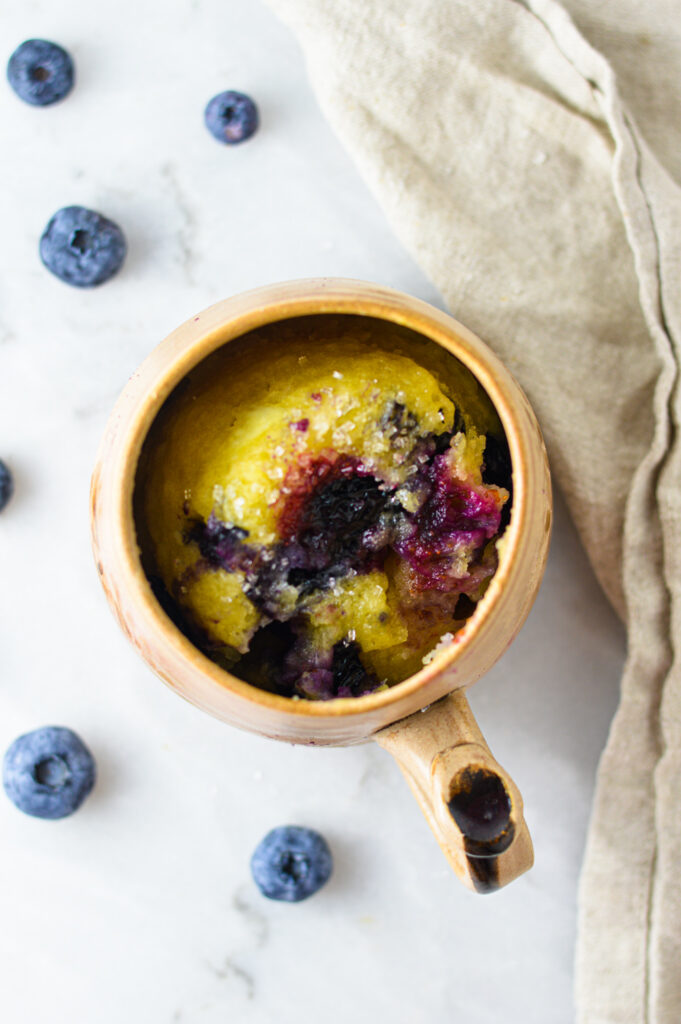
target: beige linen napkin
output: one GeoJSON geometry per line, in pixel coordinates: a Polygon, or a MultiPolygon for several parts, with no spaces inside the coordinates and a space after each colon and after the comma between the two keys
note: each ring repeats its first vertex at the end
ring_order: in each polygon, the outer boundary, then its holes
{"type": "Polygon", "coordinates": [[[620,704],[601,763],[581,888],[577,973],[578,1020],[583,1024],[679,1024],[681,1018],[681,675],[672,644],[681,624],[681,454],[676,434],[681,408],[677,378],[681,325],[681,14],[677,0],[569,0],[567,9],[548,0],[271,0],[270,4],[298,33],[322,107],[385,210],[397,233],[440,288],[454,314],[488,341],[517,375],[538,412],[549,449],[553,472],[567,499],[598,578],[629,627],[629,651],[620,704]]]}

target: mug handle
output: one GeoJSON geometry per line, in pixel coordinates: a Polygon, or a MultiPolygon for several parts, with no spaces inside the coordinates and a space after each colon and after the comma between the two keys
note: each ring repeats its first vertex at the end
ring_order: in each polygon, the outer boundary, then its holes
{"type": "Polygon", "coordinates": [[[469,888],[479,893],[490,893],[500,888],[531,868],[534,859],[532,841],[523,816],[522,798],[515,784],[494,759],[479,729],[463,691],[458,690],[428,707],[376,733],[372,737],[397,760],[433,832],[459,879],[469,888]]]}

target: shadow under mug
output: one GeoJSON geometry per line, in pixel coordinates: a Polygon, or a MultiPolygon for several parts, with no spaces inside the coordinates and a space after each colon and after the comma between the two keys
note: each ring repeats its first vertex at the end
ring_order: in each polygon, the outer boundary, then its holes
{"type": "Polygon", "coordinates": [[[459,878],[476,892],[492,892],[532,867],[533,851],[517,787],[492,756],[466,701],[464,689],[489,670],[511,643],[525,619],[538,590],[545,566],[551,526],[551,487],[545,449],[535,415],[513,376],[482,341],[451,317],[411,296],[364,282],[344,279],[311,279],[272,285],[219,302],[174,330],[133,374],[111,413],[93,474],[91,494],[93,548],[102,585],[121,627],[153,671],[177,693],[214,716],[241,728],[284,741],[314,745],[348,745],[372,738],[395,756],[435,835],[459,878]],[[135,476],[142,445],[162,404],[187,373],[218,348],[261,326],[297,317],[322,314],[363,316],[399,324],[444,348],[464,364],[480,382],[499,415],[510,450],[513,482],[512,514],[500,547],[498,568],[476,610],[447,646],[417,673],[386,690],[362,696],[325,701],[297,700],[263,691],[236,678],[205,656],[168,617],[155,597],[142,565],[133,513],[135,476]]]}

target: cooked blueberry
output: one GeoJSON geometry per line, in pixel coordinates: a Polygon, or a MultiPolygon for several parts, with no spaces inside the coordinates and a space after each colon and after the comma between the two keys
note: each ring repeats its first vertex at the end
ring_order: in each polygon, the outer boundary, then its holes
{"type": "Polygon", "coordinates": [[[58,819],[70,815],[80,806],[92,789],[95,781],[95,763],[91,753],[82,741],[71,729],[49,725],[16,738],[6,752],[3,765],[3,786],[8,797],[23,813],[46,819],[58,819]]]}
{"type": "Polygon", "coordinates": [[[315,700],[327,700],[339,697],[353,697],[372,692],[381,684],[373,673],[367,672],[360,659],[361,648],[357,642],[346,639],[338,642],[331,649],[321,649],[310,646],[303,620],[292,619],[292,634],[294,639],[279,666],[275,666],[272,674],[276,691],[284,695],[296,695],[315,700]]]}
{"type": "Polygon", "coordinates": [[[325,700],[332,699],[335,695],[333,674],[331,670],[313,668],[302,673],[295,682],[295,695],[312,700],[325,700]]]}
{"type": "Polygon", "coordinates": [[[379,425],[383,431],[389,438],[392,445],[396,445],[399,438],[405,438],[414,434],[418,427],[418,420],[415,414],[407,409],[403,403],[392,401],[388,405],[380,421],[379,425]]]}
{"type": "Polygon", "coordinates": [[[241,553],[240,543],[248,536],[248,530],[221,521],[212,512],[207,521],[199,518],[192,521],[189,528],[185,533],[185,540],[197,543],[201,554],[211,565],[233,570],[238,567],[239,557],[241,553]]]}
{"type": "Polygon", "coordinates": [[[342,457],[329,473],[311,493],[301,510],[298,539],[302,547],[311,554],[312,567],[321,569],[341,561],[347,561],[354,565],[362,561],[363,547],[363,533],[375,525],[388,500],[388,494],[380,489],[379,484],[373,476],[357,473],[349,457],[342,457]]]}
{"type": "MultiPolygon", "coordinates": [[[[490,577],[496,567],[492,564],[484,565],[482,558],[486,542],[498,532],[501,515],[495,495],[477,489],[451,475],[445,454],[435,456],[430,464],[424,467],[423,475],[430,488],[429,495],[412,519],[413,532],[395,541],[395,550],[407,561],[418,576],[417,589],[433,589],[443,592],[460,590],[462,581],[450,572],[450,568],[457,549],[463,544],[472,549],[480,570],[490,577]]],[[[471,585],[477,586],[483,578],[469,569],[468,577],[471,585]]]]}
{"type": "Polygon", "coordinates": [[[332,670],[335,695],[340,697],[357,696],[375,689],[378,684],[378,680],[367,673],[359,657],[361,649],[357,642],[345,639],[335,644],[333,650],[332,670]]]}
{"type": "Polygon", "coordinates": [[[0,511],[2,511],[8,503],[13,494],[14,486],[12,474],[6,464],[0,459],[0,511]]]}
{"type": "Polygon", "coordinates": [[[290,902],[299,902],[316,893],[328,880],[332,872],[332,855],[326,840],[316,831],[298,826],[281,826],[270,831],[257,846],[251,858],[251,870],[254,881],[264,896],[271,899],[290,902]]]}
{"type": "Polygon", "coordinates": [[[49,222],[40,239],[40,256],[43,263],[53,274],[63,281],[77,287],[90,287],[98,285],[106,281],[118,272],[125,258],[127,246],[124,236],[118,225],[95,211],[78,206],[70,206],[58,210],[49,222]]]}
{"type": "Polygon", "coordinates": [[[249,564],[244,566],[246,577],[246,584],[244,590],[251,602],[260,610],[269,616],[280,619],[288,617],[281,605],[282,590],[287,586],[289,572],[292,566],[296,564],[297,546],[276,544],[269,549],[263,549],[255,552],[249,564]]]}
{"type": "Polygon", "coordinates": [[[71,90],[74,82],[74,65],[71,57],[61,46],[45,40],[31,39],[22,43],[10,57],[7,68],[7,78],[11,87],[20,98],[31,105],[46,106],[63,99],[71,90]]]}
{"type": "Polygon", "coordinates": [[[348,570],[344,567],[332,565],[322,569],[313,569],[295,568],[290,570],[287,575],[287,582],[299,590],[300,597],[304,598],[319,590],[323,590],[333,585],[336,580],[344,575],[348,570]]]}
{"type": "Polygon", "coordinates": [[[253,135],[259,126],[259,117],[257,107],[251,98],[245,94],[230,89],[217,95],[210,100],[205,109],[204,116],[206,126],[213,136],[219,141],[226,144],[235,144],[244,141],[253,135]]]}

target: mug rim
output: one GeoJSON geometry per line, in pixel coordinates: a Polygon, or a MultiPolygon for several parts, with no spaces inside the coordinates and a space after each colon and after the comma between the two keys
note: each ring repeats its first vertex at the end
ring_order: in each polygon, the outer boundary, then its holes
{"type": "MultiPolygon", "coordinates": [[[[154,348],[132,377],[144,376],[145,369],[163,347],[173,353],[135,408],[132,425],[125,433],[113,475],[113,512],[119,529],[120,570],[127,596],[159,642],[171,646],[179,657],[212,682],[254,705],[301,718],[330,719],[384,710],[409,698],[452,668],[494,614],[514,572],[528,517],[527,448],[503,385],[516,388],[524,403],[530,404],[509,370],[480,338],[451,315],[405,293],[364,281],[342,278],[307,278],[264,286],[215,303],[183,323],[154,348]],[[513,501],[510,521],[500,542],[499,564],[473,614],[454,635],[447,648],[437,651],[422,669],[385,690],[357,696],[315,700],[273,694],[237,678],[205,655],[168,616],[154,593],[141,561],[133,504],[138,462],[145,440],[165,400],[190,371],[218,349],[260,327],[298,317],[324,315],[355,315],[391,322],[407,328],[453,355],[471,371],[492,402],[500,420],[510,449],[513,484],[513,501]]],[[[470,685],[464,682],[447,686],[446,692],[470,685]]],[[[426,696],[420,707],[427,707],[433,699],[426,696]]]]}

